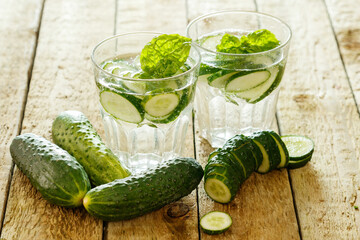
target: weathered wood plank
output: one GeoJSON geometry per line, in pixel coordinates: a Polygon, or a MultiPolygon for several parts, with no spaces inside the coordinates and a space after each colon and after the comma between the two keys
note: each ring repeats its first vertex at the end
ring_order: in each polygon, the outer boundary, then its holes
{"type": "MultiPolygon", "coordinates": [[[[23,124],[22,132],[32,132],[51,140],[51,124],[56,115],[64,110],[76,109],[85,113],[99,130],[100,120],[96,95],[96,89],[91,68],[90,56],[92,47],[100,40],[113,33],[114,23],[114,1],[64,1],[48,0],[45,4],[34,66],[23,124]]],[[[93,218],[82,208],[74,209],[67,209],[48,204],[32,186],[28,180],[19,170],[15,169],[10,191],[2,235],[3,239],[102,239],[102,222],[93,218]]]]}
{"type": "MultiPolygon", "coordinates": [[[[119,235],[123,239],[198,239],[198,217],[197,210],[196,191],[194,190],[191,194],[174,203],[168,205],[159,210],[141,217],[128,221],[112,222],[108,223],[105,235],[105,239],[119,239],[119,235]]],[[[118,34],[131,31],[151,31],[169,33],[176,33],[184,35],[186,24],[186,15],[185,2],[181,0],[171,1],[166,0],[158,1],[154,4],[153,2],[142,0],[136,0],[132,1],[118,1],[117,22],[116,29],[118,34]]],[[[187,134],[186,147],[183,155],[189,157],[194,157],[194,148],[193,141],[192,124],[190,124],[187,134]]]]}
{"type": "Polygon", "coordinates": [[[43,2],[42,0],[34,1],[14,1],[0,0],[0,95],[0,215],[0,222],[2,223],[10,184],[11,172],[13,164],[9,151],[9,147],[12,140],[19,132],[19,128],[22,120],[22,116],[29,80],[28,74],[32,67],[33,55],[35,49],[40,16],[43,2]]]}
{"type": "Polygon", "coordinates": [[[359,149],[358,138],[360,134],[360,123],[359,118],[347,77],[344,70],[324,2],[320,0],[290,1],[261,1],[257,2],[260,10],[280,17],[290,24],[293,31],[293,36],[284,84],[279,96],[278,115],[281,129],[283,134],[303,134],[311,137],[315,140],[316,147],[313,159],[306,167],[290,171],[290,175],[303,239],[359,239],[358,213],[353,206],[359,200],[356,200],[359,193],[359,149]]]}
{"type": "MultiPolygon", "coordinates": [[[[211,210],[219,210],[227,212],[233,217],[233,226],[222,236],[227,239],[300,239],[293,203],[292,195],[287,172],[284,168],[280,171],[276,171],[263,175],[254,173],[241,187],[236,197],[231,203],[223,205],[214,202],[206,195],[202,182],[199,188],[199,201],[200,217],[211,210]]],[[[215,2],[196,1],[198,2],[188,1],[190,20],[202,14],[223,9],[230,9],[255,10],[255,5],[253,1],[241,1],[241,5],[238,1],[227,1],[215,2]]],[[[205,166],[209,154],[213,149],[206,140],[201,137],[198,131],[196,133],[196,147],[198,160],[205,166]]],[[[217,238],[202,233],[200,239],[208,239],[217,238]]],[[[276,129],[276,125],[272,128],[276,129]]],[[[201,119],[196,120],[201,122],[201,119]]]]}

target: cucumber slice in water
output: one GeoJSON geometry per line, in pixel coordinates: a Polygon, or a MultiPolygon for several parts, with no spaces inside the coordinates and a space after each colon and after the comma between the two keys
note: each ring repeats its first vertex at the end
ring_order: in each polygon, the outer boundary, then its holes
{"type": "Polygon", "coordinates": [[[216,88],[223,88],[228,80],[231,76],[237,73],[236,71],[230,70],[221,70],[213,74],[207,78],[208,82],[209,85],[216,88]]]}
{"type": "Polygon", "coordinates": [[[279,84],[281,80],[283,72],[283,68],[279,66],[274,66],[274,67],[267,69],[270,74],[270,76],[266,81],[259,85],[245,91],[236,92],[236,96],[240,98],[244,99],[249,103],[254,103],[258,102],[263,99],[271,93],[279,84]]]}
{"type": "Polygon", "coordinates": [[[238,73],[231,76],[228,80],[225,86],[225,91],[228,92],[240,92],[247,91],[256,87],[264,83],[268,80],[271,75],[269,71],[265,70],[264,70],[259,71],[245,72],[243,71],[238,73]]]}
{"type": "Polygon", "coordinates": [[[116,93],[112,91],[105,90],[100,93],[100,102],[106,112],[110,113],[114,117],[120,120],[132,123],[139,123],[143,121],[144,115],[144,111],[141,105],[141,100],[131,95],[124,93],[116,93]]]}
{"type": "Polygon", "coordinates": [[[290,159],[287,167],[291,169],[299,168],[306,165],[311,159],[314,151],[314,142],[309,138],[305,136],[299,135],[283,135],[285,136],[281,136],[281,138],[285,144],[287,149],[288,149],[290,159]]]}
{"type": "Polygon", "coordinates": [[[146,113],[151,116],[157,118],[162,118],[167,116],[174,111],[179,104],[180,102],[180,98],[178,94],[171,89],[158,89],[153,91],[149,92],[149,95],[144,98],[142,102],[142,104],[146,113]]]}
{"type": "Polygon", "coordinates": [[[202,229],[205,233],[213,235],[222,233],[229,229],[231,227],[232,223],[232,219],[230,215],[224,212],[218,211],[213,211],[204,215],[200,220],[200,225],[202,229]]]}

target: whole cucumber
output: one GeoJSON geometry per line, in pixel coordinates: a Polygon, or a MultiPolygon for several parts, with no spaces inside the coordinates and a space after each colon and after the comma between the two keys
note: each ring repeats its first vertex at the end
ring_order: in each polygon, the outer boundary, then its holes
{"type": "Polygon", "coordinates": [[[78,111],[66,111],[59,114],[54,121],[52,127],[52,137],[54,142],[61,147],[69,152],[83,166],[89,177],[92,184],[96,186],[110,182],[114,180],[124,178],[130,175],[129,171],[120,163],[118,159],[113,153],[102,141],[98,134],[84,114],[78,111]]]}
{"type": "Polygon", "coordinates": [[[200,164],[191,158],[177,158],[161,162],[158,166],[140,174],[131,176],[125,179],[120,179],[94,188],[88,192],[83,200],[83,204],[86,210],[92,215],[101,219],[109,221],[115,221],[129,219],[137,217],[158,209],[191,193],[199,184],[203,176],[203,170],[200,164]]]}
{"type": "Polygon", "coordinates": [[[86,173],[82,166],[69,153],[42,137],[27,132],[26,134],[20,135],[14,138],[10,146],[10,152],[14,162],[21,171],[27,176],[34,187],[42,194],[43,198],[54,204],[66,207],[77,207],[82,205],[82,199],[90,188],[90,182],[86,173]]]}

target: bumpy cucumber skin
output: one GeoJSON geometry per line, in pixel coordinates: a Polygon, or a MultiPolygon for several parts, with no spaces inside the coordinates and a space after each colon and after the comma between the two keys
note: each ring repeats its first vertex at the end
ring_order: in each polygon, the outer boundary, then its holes
{"type": "Polygon", "coordinates": [[[82,166],[67,152],[56,145],[41,137],[30,133],[25,133],[14,138],[10,146],[10,152],[13,159],[18,168],[28,177],[32,185],[42,194],[43,198],[52,203],[60,206],[69,207],[77,207],[82,205],[82,200],[85,195],[90,189],[90,182],[86,173],[82,166]]]}
{"type": "Polygon", "coordinates": [[[160,163],[157,167],[140,174],[131,176],[124,179],[119,179],[107,184],[102,185],[92,189],[86,195],[83,201],[85,209],[92,215],[103,220],[110,221],[116,221],[129,219],[137,217],[158,209],[191,193],[199,184],[203,176],[203,169],[193,158],[176,158],[160,163]]]}
{"type": "Polygon", "coordinates": [[[84,114],[78,111],[67,111],[60,113],[53,123],[52,128],[52,136],[53,140],[56,144],[70,153],[83,166],[89,177],[92,184],[96,186],[110,182],[116,179],[124,178],[130,175],[129,171],[121,165],[118,159],[109,148],[105,146],[100,137],[84,114]]]}

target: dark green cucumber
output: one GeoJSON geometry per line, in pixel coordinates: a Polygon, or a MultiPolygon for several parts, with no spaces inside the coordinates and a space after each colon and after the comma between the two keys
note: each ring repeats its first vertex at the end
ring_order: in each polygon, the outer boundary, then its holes
{"type": "Polygon", "coordinates": [[[260,131],[252,134],[251,137],[252,141],[258,146],[261,151],[263,156],[263,160],[262,163],[256,171],[260,173],[266,173],[271,171],[277,168],[277,167],[281,162],[281,157],[280,152],[278,146],[272,136],[266,131],[260,131]]]}
{"type": "Polygon", "coordinates": [[[52,136],[55,143],[67,151],[76,158],[77,161],[83,166],[89,177],[92,184],[96,186],[110,182],[116,179],[124,178],[130,175],[129,171],[123,167],[116,156],[112,152],[102,141],[98,134],[84,114],[78,111],[66,111],[59,114],[59,115],[54,121],[52,127],[52,136]]]}
{"type": "Polygon", "coordinates": [[[85,195],[90,189],[90,182],[86,173],[82,166],[67,152],[56,145],[41,137],[30,133],[25,133],[14,138],[10,146],[10,152],[13,159],[18,168],[28,177],[32,185],[42,194],[43,198],[52,203],[60,206],[69,207],[77,207],[82,205],[82,200],[85,195]]]}
{"type": "Polygon", "coordinates": [[[161,162],[158,166],[140,174],[131,176],[127,178],[116,180],[110,183],[99,186],[89,191],[84,198],[83,203],[86,210],[92,215],[98,218],[109,221],[115,221],[129,219],[137,217],[158,209],[191,193],[199,184],[203,176],[203,169],[193,158],[177,158],[161,162]]]}

